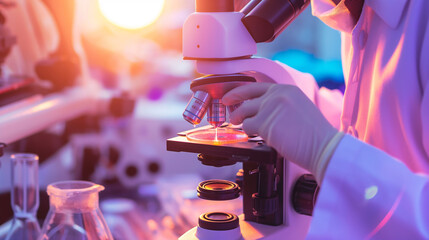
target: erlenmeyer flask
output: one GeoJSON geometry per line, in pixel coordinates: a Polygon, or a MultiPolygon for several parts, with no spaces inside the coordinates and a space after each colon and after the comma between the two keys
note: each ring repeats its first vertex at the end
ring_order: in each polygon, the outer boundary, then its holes
{"type": "Polygon", "coordinates": [[[50,210],[44,222],[40,239],[61,240],[69,239],[90,240],[97,240],[95,239],[108,240],[113,239],[102,214],[99,208],[99,200],[98,193],[105,188],[102,186],[91,182],[81,181],[64,181],[48,185],[47,192],[50,198],[50,210]]]}
{"type": "Polygon", "coordinates": [[[14,214],[12,225],[6,237],[6,240],[20,240],[24,239],[29,240],[37,239],[40,233],[40,227],[37,221],[36,214],[39,204],[38,168],[38,156],[34,154],[19,153],[11,155],[11,171],[12,175],[11,198],[11,203],[14,214]]]}

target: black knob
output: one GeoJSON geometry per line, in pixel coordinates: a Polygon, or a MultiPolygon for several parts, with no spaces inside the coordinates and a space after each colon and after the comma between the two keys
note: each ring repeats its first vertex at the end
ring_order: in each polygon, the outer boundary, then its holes
{"type": "Polygon", "coordinates": [[[297,181],[294,187],[292,197],[292,201],[295,211],[301,214],[312,216],[313,209],[316,202],[319,189],[319,187],[313,175],[309,174],[303,174],[297,181]]]}
{"type": "Polygon", "coordinates": [[[233,12],[234,10],[234,0],[196,0],[196,12],[233,12]]]}
{"type": "Polygon", "coordinates": [[[244,170],[242,169],[238,169],[240,170],[236,173],[236,177],[235,182],[240,188],[241,189],[243,188],[244,172],[244,170]]]}
{"type": "Polygon", "coordinates": [[[263,217],[273,214],[279,210],[280,209],[279,204],[279,199],[277,196],[269,197],[260,197],[257,192],[252,195],[253,205],[253,207],[252,212],[254,216],[263,217]]]}

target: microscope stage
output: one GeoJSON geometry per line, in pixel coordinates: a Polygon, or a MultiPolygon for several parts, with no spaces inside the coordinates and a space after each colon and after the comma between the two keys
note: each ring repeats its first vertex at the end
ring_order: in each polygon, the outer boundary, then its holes
{"type": "MultiPolygon", "coordinates": [[[[167,140],[167,150],[170,151],[182,152],[199,153],[214,156],[232,159],[236,160],[237,162],[256,161],[271,161],[272,159],[276,159],[277,154],[275,150],[267,145],[262,141],[254,141],[250,136],[248,141],[223,144],[213,144],[190,141],[186,136],[187,133],[191,131],[197,131],[194,129],[192,130],[179,133],[177,137],[174,137],[167,140]]],[[[198,130],[209,129],[206,127],[196,129],[198,130]]]]}

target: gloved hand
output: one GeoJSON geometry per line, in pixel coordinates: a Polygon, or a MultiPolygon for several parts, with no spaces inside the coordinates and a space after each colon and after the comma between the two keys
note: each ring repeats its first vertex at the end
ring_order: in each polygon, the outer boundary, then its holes
{"type": "Polygon", "coordinates": [[[267,144],[273,147],[284,157],[288,160],[293,162],[313,173],[319,181],[321,181],[329,159],[334,151],[336,146],[341,139],[342,135],[332,126],[328,122],[317,108],[305,95],[298,87],[290,85],[275,84],[267,83],[252,83],[233,89],[224,95],[222,102],[226,105],[233,105],[242,102],[244,103],[230,114],[230,123],[237,124],[243,123],[243,129],[248,135],[257,134],[263,138],[267,144]],[[324,151],[329,144],[329,152],[324,151]],[[331,140],[335,140],[335,142],[330,144],[331,140]]]}

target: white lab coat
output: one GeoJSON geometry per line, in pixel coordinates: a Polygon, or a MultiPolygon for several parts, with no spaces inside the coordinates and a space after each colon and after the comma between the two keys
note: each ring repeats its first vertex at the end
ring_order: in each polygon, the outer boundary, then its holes
{"type": "MultiPolygon", "coordinates": [[[[361,16],[356,25],[350,26],[347,9],[341,4],[336,6],[329,0],[312,0],[313,14],[332,27],[342,31],[342,59],[346,84],[341,121],[341,129],[348,133],[341,141],[331,159],[322,183],[308,236],[308,239],[429,239],[429,147],[429,0],[366,0],[361,16]]],[[[329,94],[324,90],[316,104],[328,118],[336,115],[329,106],[329,94]]]]}

